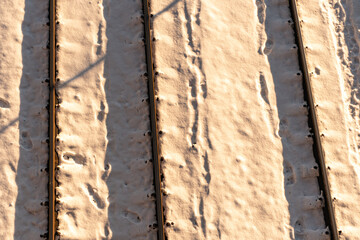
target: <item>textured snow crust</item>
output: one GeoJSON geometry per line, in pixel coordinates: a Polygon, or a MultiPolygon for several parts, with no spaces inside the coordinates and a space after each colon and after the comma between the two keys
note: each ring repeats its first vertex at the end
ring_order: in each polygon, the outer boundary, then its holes
{"type": "Polygon", "coordinates": [[[142,41],[143,33],[143,25],[141,21],[142,8],[141,1],[63,1],[58,1],[58,41],[59,45],[58,58],[59,83],[57,87],[61,103],[57,115],[60,131],[57,148],[60,160],[57,191],[59,195],[59,228],[62,239],[156,239],[156,234],[152,226],[156,221],[152,181],[151,145],[149,135],[149,112],[147,86],[144,45],[142,41]]]}
{"type": "MultiPolygon", "coordinates": [[[[151,0],[156,82],[163,178],[163,191],[166,223],[165,228],[168,239],[329,239],[322,211],[323,199],[317,183],[318,167],[312,154],[312,140],[308,129],[307,108],[304,99],[288,0],[219,1],[215,0],[151,0]]],[[[57,0],[57,58],[59,106],[57,112],[59,165],[57,175],[58,214],[60,239],[156,239],[156,224],[151,152],[148,96],[141,0],[57,0]]],[[[48,102],[48,0],[2,0],[0,6],[0,239],[40,239],[47,229],[48,102]]],[[[359,97],[360,2],[355,0],[303,0],[298,2],[303,34],[328,172],[338,228],[342,239],[360,239],[360,184],[359,180],[360,112],[359,97]]]]}
{"type": "Polygon", "coordinates": [[[360,157],[359,153],[360,141],[360,107],[359,103],[360,95],[359,89],[360,73],[359,57],[360,41],[360,2],[348,0],[344,1],[324,1],[306,0],[300,7],[300,13],[303,20],[303,33],[305,43],[308,47],[307,55],[311,74],[311,81],[317,107],[317,113],[320,120],[320,128],[328,172],[338,228],[343,239],[360,239],[360,157]]]}
{"type": "Polygon", "coordinates": [[[295,239],[328,239],[322,211],[322,197],[317,184],[318,169],[312,151],[312,144],[307,123],[307,109],[304,101],[301,76],[297,59],[297,48],[294,44],[294,37],[288,1],[153,1],[155,49],[155,66],[159,74],[156,80],[158,88],[160,123],[160,129],[163,133],[159,139],[164,162],[165,214],[167,221],[175,223],[167,226],[166,231],[169,239],[295,239]]]}
{"type": "Polygon", "coordinates": [[[48,39],[48,12],[48,1],[41,0],[27,1],[16,0],[12,1],[4,0],[0,5],[0,148],[0,239],[40,239],[40,235],[46,233],[47,229],[47,185],[48,176],[46,172],[48,157],[48,145],[46,141],[48,134],[48,115],[46,107],[48,100],[48,85],[45,81],[48,77],[48,51],[46,47],[48,39]]]}

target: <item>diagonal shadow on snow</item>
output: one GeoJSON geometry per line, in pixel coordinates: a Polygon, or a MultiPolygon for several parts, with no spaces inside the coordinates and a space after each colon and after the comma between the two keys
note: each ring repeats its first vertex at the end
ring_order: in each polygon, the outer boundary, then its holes
{"type": "Polygon", "coordinates": [[[170,10],[172,8],[179,2],[181,1],[179,0],[174,0],[174,1],[157,13],[155,14],[153,14],[153,19],[154,19],[159,16],[165,12],[170,10]]]}
{"type": "Polygon", "coordinates": [[[104,61],[105,57],[106,56],[102,56],[102,57],[98,59],[98,60],[91,64],[86,68],[84,69],[74,76],[66,80],[61,82],[61,83],[57,85],[57,89],[60,89],[65,87],[73,81],[82,76],[95,67],[104,61]]]}

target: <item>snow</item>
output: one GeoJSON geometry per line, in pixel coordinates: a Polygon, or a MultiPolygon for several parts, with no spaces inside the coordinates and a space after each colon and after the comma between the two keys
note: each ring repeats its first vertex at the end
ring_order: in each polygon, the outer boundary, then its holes
{"type": "Polygon", "coordinates": [[[45,205],[47,198],[47,175],[45,170],[48,158],[47,150],[48,146],[46,142],[48,125],[46,105],[48,101],[48,85],[44,82],[48,75],[48,58],[46,46],[48,37],[47,16],[48,1],[37,0],[32,2],[16,1],[3,1],[0,5],[1,26],[0,41],[0,117],[0,152],[1,156],[0,163],[0,197],[1,201],[0,208],[1,217],[0,224],[0,239],[39,239],[41,234],[47,233],[47,209],[45,205]]]}
{"type": "Polygon", "coordinates": [[[156,70],[160,73],[157,79],[160,121],[160,130],[164,132],[160,139],[160,147],[165,160],[163,167],[165,180],[164,185],[167,196],[164,201],[166,220],[175,223],[166,228],[169,239],[240,239],[292,239],[328,239],[323,218],[321,199],[316,177],[317,173],[315,160],[312,154],[312,140],[306,136],[309,134],[301,80],[294,41],[294,35],[290,22],[290,11],[286,1],[241,1],[199,1],[179,1],[174,4],[170,1],[153,1],[156,70]]]}
{"type": "MultiPolygon", "coordinates": [[[[219,1],[213,0],[152,0],[151,5],[158,114],[165,214],[167,239],[330,239],[322,210],[323,202],[317,179],[319,169],[314,159],[300,72],[288,0],[219,1]]],[[[99,0],[77,1],[57,0],[57,58],[59,107],[56,114],[59,131],[56,148],[59,158],[57,177],[58,214],[60,239],[157,239],[147,83],[141,0],[99,0]]],[[[47,231],[48,135],[48,49],[48,0],[4,0],[0,5],[0,198],[0,239],[39,239],[47,231]]],[[[342,239],[360,239],[359,124],[359,94],[360,2],[352,0],[303,0],[298,5],[311,80],[337,224],[342,239]]]]}
{"type": "Polygon", "coordinates": [[[336,222],[339,230],[344,239],[360,239],[360,208],[358,204],[360,200],[360,184],[359,177],[360,173],[359,162],[359,104],[358,100],[360,71],[359,66],[359,50],[360,44],[359,39],[360,19],[357,15],[360,9],[360,3],[356,1],[322,1],[306,0],[300,7],[300,13],[303,20],[303,29],[304,41],[308,48],[307,54],[311,76],[311,80],[320,121],[320,130],[323,135],[322,140],[325,152],[325,160],[328,167],[328,173],[332,196],[334,200],[336,222]],[[308,11],[309,7],[312,11],[308,11]]]}
{"type": "Polygon", "coordinates": [[[57,178],[60,184],[57,190],[59,194],[59,229],[62,239],[156,239],[156,233],[152,226],[155,222],[155,202],[151,195],[154,191],[152,183],[151,145],[149,135],[149,107],[146,100],[148,96],[146,79],[143,75],[146,71],[144,46],[142,41],[143,33],[143,25],[141,21],[142,8],[141,1],[103,1],[64,1],[58,1],[59,26],[57,33],[59,47],[57,68],[59,72],[59,80],[58,91],[61,102],[57,116],[60,133],[57,147],[60,160],[59,170],[57,178]]]}

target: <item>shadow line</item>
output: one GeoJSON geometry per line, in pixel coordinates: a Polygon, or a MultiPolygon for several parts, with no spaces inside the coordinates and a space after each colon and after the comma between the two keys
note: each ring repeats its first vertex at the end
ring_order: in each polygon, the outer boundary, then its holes
{"type": "MultiPolygon", "coordinates": [[[[317,167],[308,125],[309,118],[307,108],[304,104],[305,100],[302,75],[300,74],[300,70],[294,33],[292,26],[287,20],[291,18],[289,6],[275,4],[270,1],[265,0],[266,8],[265,30],[267,39],[260,53],[266,55],[269,63],[275,91],[277,112],[279,121],[279,130],[278,134],[281,139],[282,145],[284,189],[290,216],[290,223],[292,230],[290,239],[307,239],[308,233],[319,237],[325,229],[324,215],[321,206],[311,209],[306,205],[307,201],[320,202],[324,200],[320,196],[320,192],[316,172],[317,167]],[[283,19],[282,23],[279,22],[279,18],[283,19]],[[288,12],[288,16],[284,15],[288,12]]],[[[260,80],[260,84],[266,83],[265,75],[260,80]]]]}
{"type": "Polygon", "coordinates": [[[0,134],[6,131],[6,130],[17,122],[18,122],[19,118],[18,116],[17,118],[13,119],[10,123],[0,129],[0,134]]]}
{"type": "Polygon", "coordinates": [[[16,172],[16,182],[18,193],[15,205],[15,224],[14,239],[40,239],[46,236],[48,225],[48,211],[46,202],[48,201],[48,176],[45,170],[48,163],[48,147],[45,140],[48,138],[48,113],[44,110],[48,101],[49,94],[47,85],[43,83],[48,77],[48,51],[46,48],[48,37],[48,28],[46,24],[49,5],[48,1],[40,0],[25,0],[24,17],[21,28],[23,35],[21,50],[23,66],[19,89],[20,93],[20,107],[18,119],[14,119],[12,123],[19,122],[19,157],[16,172]],[[34,25],[39,26],[34,30],[34,25]]]}
{"type": "Polygon", "coordinates": [[[64,81],[64,82],[57,85],[57,89],[60,89],[65,87],[70,83],[78,78],[82,76],[87,72],[91,70],[91,69],[95,67],[103,61],[104,61],[105,57],[106,56],[103,56],[96,61],[88,66],[88,67],[81,71],[77,74],[71,78],[64,81]]]}
{"type": "Polygon", "coordinates": [[[158,16],[169,10],[177,4],[180,0],[175,0],[163,9],[162,10],[155,14],[153,14],[153,19],[157,18],[158,16]]]}
{"type": "Polygon", "coordinates": [[[109,226],[109,235],[114,239],[156,239],[156,231],[155,204],[151,194],[154,192],[153,181],[153,169],[151,161],[151,145],[149,133],[149,113],[147,80],[143,75],[146,71],[145,66],[145,53],[143,44],[139,40],[144,27],[141,21],[135,22],[129,17],[142,9],[141,1],[108,1],[104,6],[103,12],[106,26],[105,34],[107,39],[106,52],[107,52],[104,63],[105,92],[108,111],[106,118],[107,137],[108,141],[105,158],[105,166],[111,169],[106,182],[109,192],[108,222],[109,226]],[[130,14],[118,15],[125,7],[130,14]],[[135,40],[129,43],[128,38],[135,40]]]}

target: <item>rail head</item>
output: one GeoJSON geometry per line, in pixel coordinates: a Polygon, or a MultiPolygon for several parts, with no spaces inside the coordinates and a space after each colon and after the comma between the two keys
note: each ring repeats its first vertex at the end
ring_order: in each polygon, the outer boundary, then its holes
{"type": "Polygon", "coordinates": [[[157,119],[157,112],[155,96],[155,90],[153,57],[153,53],[151,33],[149,4],[149,0],[143,0],[144,24],[145,45],[146,59],[148,78],[148,83],[150,115],[151,131],[152,152],[153,164],[154,180],[156,199],[156,211],[158,230],[158,240],[165,240],[164,225],[164,217],[162,200],[161,181],[161,170],[159,152],[158,134],[157,119]]]}
{"type": "Polygon", "coordinates": [[[57,229],[57,219],[55,206],[56,202],[56,196],[55,192],[56,184],[55,174],[56,164],[56,119],[56,95],[55,91],[56,81],[56,0],[49,0],[49,165],[48,169],[49,175],[49,181],[48,188],[49,194],[48,231],[48,239],[51,240],[55,239],[57,229]]]}

